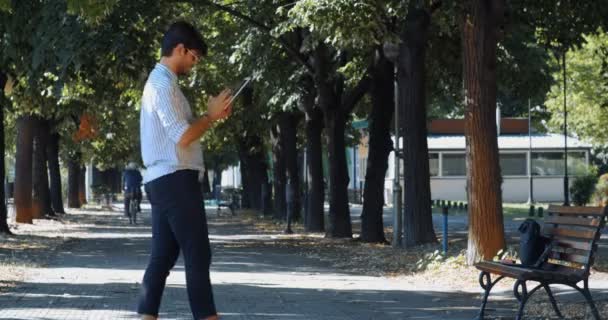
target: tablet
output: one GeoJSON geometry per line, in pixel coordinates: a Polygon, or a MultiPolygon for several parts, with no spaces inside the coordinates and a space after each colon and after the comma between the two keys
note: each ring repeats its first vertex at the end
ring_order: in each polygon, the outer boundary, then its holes
{"type": "Polygon", "coordinates": [[[246,78],[242,83],[240,86],[232,96],[229,102],[230,103],[232,103],[240,94],[244,88],[248,85],[251,80],[251,78],[246,78]]]}

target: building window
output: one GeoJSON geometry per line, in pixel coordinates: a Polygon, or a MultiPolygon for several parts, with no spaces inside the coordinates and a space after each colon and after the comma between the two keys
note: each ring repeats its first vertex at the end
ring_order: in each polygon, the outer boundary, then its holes
{"type": "Polygon", "coordinates": [[[442,166],[442,176],[466,176],[466,167],[465,154],[463,153],[455,154],[447,153],[442,154],[443,161],[442,166]]]}
{"type": "Polygon", "coordinates": [[[527,175],[527,161],[525,153],[505,153],[503,154],[499,154],[499,158],[502,176],[523,176],[527,175]]]}
{"type": "Polygon", "coordinates": [[[430,176],[438,176],[439,174],[439,154],[437,153],[430,153],[429,156],[429,164],[430,176]]]}
{"type": "Polygon", "coordinates": [[[586,160],[586,156],[585,152],[568,152],[568,167],[569,175],[582,175],[586,174],[588,169],[586,160]]]}
{"type": "Polygon", "coordinates": [[[563,152],[543,152],[541,153],[532,153],[532,175],[545,176],[552,176],[559,175],[563,176],[564,170],[563,152]]]}
{"type": "MultiPolygon", "coordinates": [[[[537,153],[532,153],[532,174],[540,176],[564,176],[564,152],[539,152],[537,153]]],[[[587,166],[585,152],[568,152],[568,175],[578,175],[583,174],[587,171],[587,166]]]]}

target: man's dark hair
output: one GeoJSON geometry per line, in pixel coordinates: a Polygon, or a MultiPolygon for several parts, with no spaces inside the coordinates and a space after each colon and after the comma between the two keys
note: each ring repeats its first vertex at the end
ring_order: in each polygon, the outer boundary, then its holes
{"type": "Polygon", "coordinates": [[[200,33],[190,24],[184,21],[177,21],[171,25],[164,35],[161,44],[161,55],[165,57],[171,56],[173,49],[181,43],[185,48],[198,51],[197,52],[204,57],[207,53],[207,47],[200,33]]]}

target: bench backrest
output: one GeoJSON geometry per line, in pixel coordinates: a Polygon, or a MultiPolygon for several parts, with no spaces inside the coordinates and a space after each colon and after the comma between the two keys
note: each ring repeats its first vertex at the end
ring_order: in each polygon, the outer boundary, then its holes
{"type": "Polygon", "coordinates": [[[597,243],[601,235],[601,230],[605,226],[608,207],[580,207],[560,206],[550,205],[544,222],[543,233],[553,240],[553,247],[547,263],[557,265],[561,268],[565,267],[570,269],[583,270],[587,275],[594,262],[594,257],[597,250],[597,243]]]}

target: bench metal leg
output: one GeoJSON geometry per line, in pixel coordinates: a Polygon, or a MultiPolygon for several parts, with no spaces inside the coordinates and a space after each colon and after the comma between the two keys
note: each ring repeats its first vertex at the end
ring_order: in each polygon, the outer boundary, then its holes
{"type": "Polygon", "coordinates": [[[542,288],[546,291],[549,297],[549,299],[554,309],[554,310],[559,318],[563,318],[562,314],[561,313],[558,308],[556,301],[548,284],[548,283],[544,282],[540,282],[540,284],[535,287],[527,293],[527,300],[529,300],[534,293],[539,289],[542,288]]]}
{"type": "Polygon", "coordinates": [[[480,285],[484,290],[484,295],[480,309],[477,319],[482,320],[484,319],[485,308],[487,303],[488,297],[493,286],[499,281],[505,277],[501,276],[492,282],[490,273],[483,271],[480,273],[479,280],[480,285]]]}
{"type": "Polygon", "coordinates": [[[584,288],[582,289],[577,286],[574,286],[585,298],[587,302],[591,309],[593,316],[595,320],[601,320],[599,313],[593,300],[588,286],[588,279],[584,279],[584,288]]]}
{"type": "Polygon", "coordinates": [[[523,318],[524,308],[529,296],[527,291],[526,282],[521,280],[517,280],[514,285],[514,294],[516,298],[519,302],[519,306],[518,313],[516,317],[516,320],[520,320],[523,318]],[[519,293],[519,287],[521,287],[521,293],[519,293]]]}
{"type": "Polygon", "coordinates": [[[554,309],[554,310],[559,318],[564,318],[559,309],[557,305],[556,301],[548,284],[546,283],[542,283],[543,288],[544,288],[548,295],[551,303],[554,309]]]}

